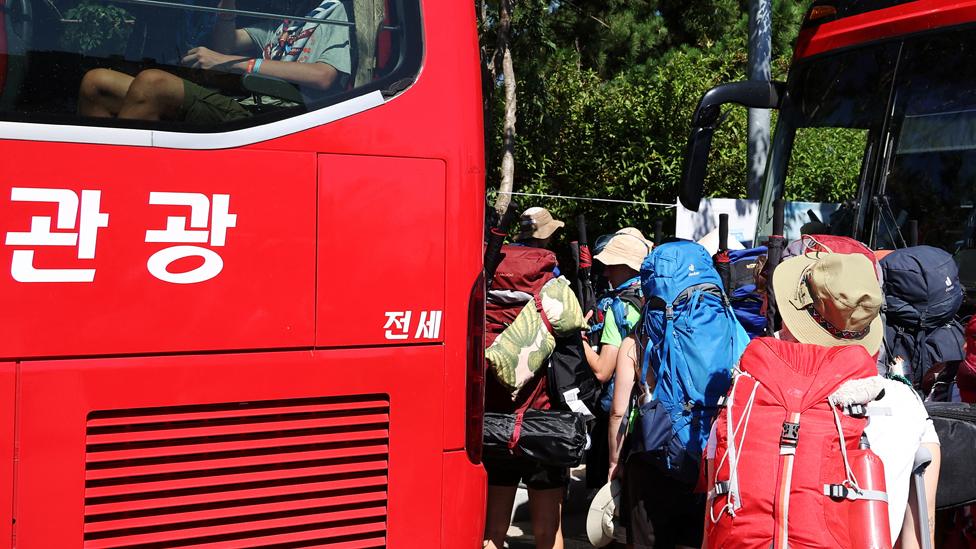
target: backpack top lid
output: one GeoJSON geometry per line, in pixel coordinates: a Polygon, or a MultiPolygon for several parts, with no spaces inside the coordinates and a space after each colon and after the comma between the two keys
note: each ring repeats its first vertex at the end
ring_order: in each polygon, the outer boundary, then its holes
{"type": "Polygon", "coordinates": [[[868,258],[875,266],[879,281],[883,280],[882,269],[878,262],[878,257],[868,246],[850,237],[818,234],[805,234],[799,239],[789,243],[783,252],[782,260],[796,256],[803,255],[809,252],[820,252],[846,254],[861,254],[868,258]]]}
{"type": "Polygon", "coordinates": [[[783,341],[774,338],[762,337],[753,340],[741,356],[739,368],[752,376],[772,393],[777,401],[785,408],[801,413],[824,400],[849,379],[861,379],[878,375],[875,361],[861,345],[831,347],[783,341]]]}
{"type": "Polygon", "coordinates": [[[949,252],[933,247],[924,245],[895,250],[882,259],[881,265],[884,272],[886,301],[886,319],[888,323],[908,328],[933,328],[952,321],[963,300],[963,288],[959,280],[957,266],[949,252]]]}
{"type": "Polygon", "coordinates": [[[546,283],[554,277],[553,272],[557,264],[556,256],[551,250],[518,245],[505,244],[502,248],[502,258],[498,265],[492,283],[492,290],[509,290],[520,291],[536,295],[546,283]]]}
{"type": "Polygon", "coordinates": [[[704,247],[697,243],[685,241],[664,243],[655,247],[642,263],[640,273],[642,291],[645,298],[657,297],[669,305],[689,287],[704,284],[712,284],[724,290],[720,277],[714,267],[712,258],[704,247]]]}

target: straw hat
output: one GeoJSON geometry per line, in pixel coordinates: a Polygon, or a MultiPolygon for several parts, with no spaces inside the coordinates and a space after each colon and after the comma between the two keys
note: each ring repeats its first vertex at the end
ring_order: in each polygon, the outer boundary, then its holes
{"type": "Polygon", "coordinates": [[[603,245],[601,250],[593,257],[605,265],[625,265],[636,271],[640,271],[641,263],[653,247],[652,243],[646,240],[638,229],[631,227],[627,227],[618,231],[603,245]]]}
{"type": "Polygon", "coordinates": [[[586,530],[589,541],[595,547],[603,547],[611,543],[614,538],[616,508],[619,504],[621,489],[620,481],[615,479],[602,487],[593,498],[586,519],[586,530]]]}
{"type": "Polygon", "coordinates": [[[872,355],[878,352],[885,332],[879,313],[884,300],[872,262],[861,254],[830,254],[809,253],[790,258],[777,266],[773,273],[772,284],[778,310],[788,331],[800,342],[826,346],[861,345],[872,355]]]}
{"type": "Polygon", "coordinates": [[[546,209],[541,207],[531,207],[523,212],[520,219],[520,232],[517,239],[524,240],[529,238],[544,239],[550,237],[555,231],[564,226],[564,222],[554,219],[550,212],[546,209]]]}

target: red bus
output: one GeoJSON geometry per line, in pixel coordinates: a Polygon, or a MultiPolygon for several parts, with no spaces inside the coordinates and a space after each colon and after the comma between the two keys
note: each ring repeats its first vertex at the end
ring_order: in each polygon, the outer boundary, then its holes
{"type": "Polygon", "coordinates": [[[239,0],[233,8],[215,0],[6,0],[0,13],[0,383],[0,547],[24,549],[135,547],[481,547],[486,480],[480,463],[483,300],[482,263],[484,172],[481,84],[473,3],[442,0],[239,0]],[[82,80],[96,69],[136,76],[150,68],[180,76],[219,96],[240,117],[214,120],[168,117],[158,120],[79,114],[82,80]],[[293,59],[262,56],[260,43],[246,72],[186,65],[185,56],[230,20],[231,31],[261,29],[293,59]],[[259,73],[255,59],[319,63],[317,47],[338,76],[333,85],[316,89],[259,73]],[[328,33],[327,48],[313,45],[317,32],[328,33]]]}
{"type": "Polygon", "coordinates": [[[771,233],[774,200],[786,196],[809,200],[805,189],[792,179],[791,164],[802,142],[815,142],[828,135],[847,144],[845,150],[822,151],[824,155],[850,158],[856,166],[840,207],[829,220],[833,232],[855,237],[878,249],[901,247],[912,240],[910,228],[917,226],[918,241],[954,252],[962,265],[976,247],[976,68],[972,61],[976,49],[976,0],[898,0],[816,1],[808,12],[799,36],[787,83],[743,82],[719,86],[706,94],[695,116],[681,195],[684,204],[697,210],[705,168],[705,158],[722,103],[734,103],[752,107],[779,109],[759,210],[756,241],[763,241],[771,233]]]}

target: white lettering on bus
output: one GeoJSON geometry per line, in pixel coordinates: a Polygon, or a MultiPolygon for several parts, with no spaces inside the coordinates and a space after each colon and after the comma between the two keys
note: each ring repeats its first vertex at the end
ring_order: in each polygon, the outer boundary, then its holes
{"type": "Polygon", "coordinates": [[[383,328],[385,329],[385,338],[389,340],[402,340],[408,338],[410,321],[412,313],[411,311],[405,311],[401,312],[385,312],[387,320],[383,328]]]}
{"type": "Polygon", "coordinates": [[[421,311],[420,315],[420,319],[417,330],[414,337],[421,339],[435,339],[439,337],[441,323],[442,311],[421,311]]]}
{"type": "MultiPolygon", "coordinates": [[[[388,340],[405,340],[410,338],[410,324],[415,312],[411,311],[394,311],[384,313],[387,320],[383,327],[385,331],[384,337],[388,340]]],[[[438,339],[440,334],[443,312],[439,310],[433,311],[417,311],[419,321],[413,334],[413,339],[438,339]]]]}
{"type": "MultiPolygon", "coordinates": [[[[230,196],[226,194],[214,194],[212,201],[206,195],[198,193],[150,192],[149,205],[186,206],[190,208],[190,216],[168,216],[165,230],[147,230],[145,240],[148,243],[203,244],[208,243],[213,247],[223,247],[226,242],[227,229],[236,227],[237,215],[229,213],[230,196]],[[187,221],[192,230],[187,230],[187,221]]],[[[201,246],[179,245],[160,250],[152,255],[147,262],[148,271],[158,279],[175,284],[189,284],[202,282],[216,277],[223,269],[223,260],[215,251],[201,246]],[[195,269],[180,273],[170,273],[167,268],[173,261],[194,256],[204,258],[203,264],[195,269]]]]}
{"type": "MultiPolygon", "coordinates": [[[[57,204],[55,227],[60,231],[74,231],[70,232],[52,232],[52,218],[48,216],[32,216],[29,232],[7,232],[5,243],[11,246],[77,246],[77,259],[94,259],[98,229],[108,227],[109,214],[100,211],[101,190],[82,190],[80,200],[77,192],[67,189],[33,188],[12,187],[11,192],[11,202],[36,202],[57,204]]],[[[35,250],[14,250],[12,255],[11,274],[15,281],[28,283],[45,282],[93,282],[96,269],[66,268],[36,268],[34,264],[35,250]]]]}

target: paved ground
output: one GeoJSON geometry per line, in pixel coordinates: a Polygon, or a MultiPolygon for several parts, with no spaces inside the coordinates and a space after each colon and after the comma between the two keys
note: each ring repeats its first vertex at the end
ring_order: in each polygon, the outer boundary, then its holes
{"type": "MultiPolygon", "coordinates": [[[[585,485],[585,467],[581,467],[572,471],[572,478],[564,508],[563,519],[563,527],[566,549],[590,549],[594,547],[588,542],[585,530],[586,514],[590,503],[585,485]]],[[[534,543],[531,531],[527,502],[527,496],[524,490],[520,489],[517,495],[513,524],[509,531],[509,536],[507,541],[509,549],[534,549],[534,543]]]]}

